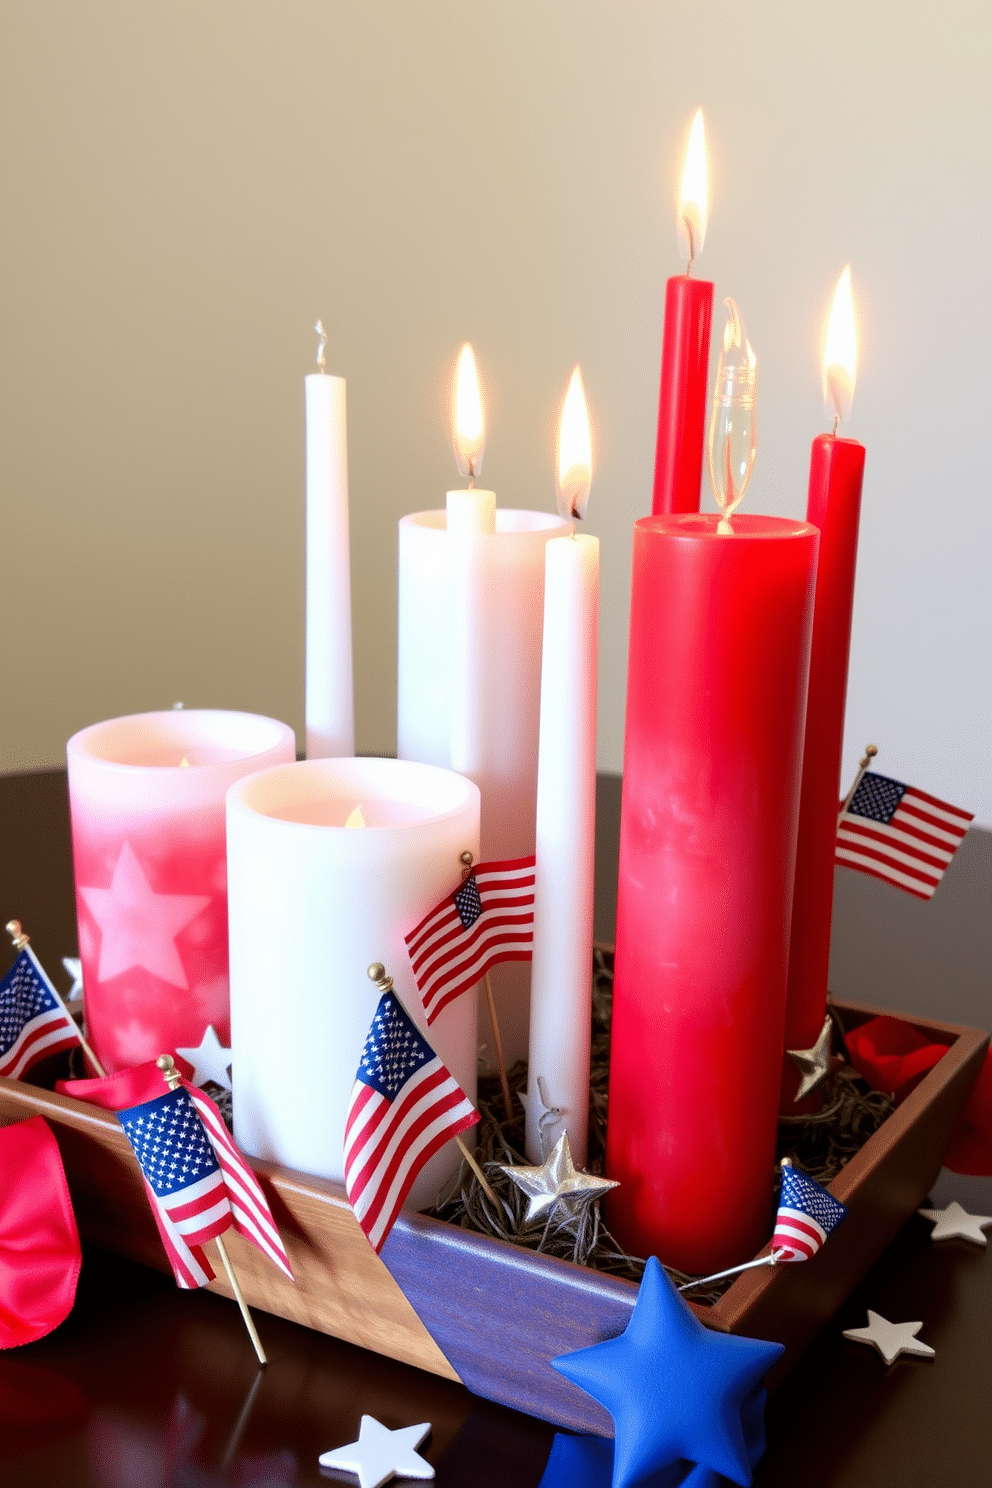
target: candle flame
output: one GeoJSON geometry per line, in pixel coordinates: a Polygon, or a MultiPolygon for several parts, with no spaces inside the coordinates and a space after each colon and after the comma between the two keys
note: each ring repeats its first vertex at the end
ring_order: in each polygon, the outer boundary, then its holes
{"type": "Polygon", "coordinates": [[[344,824],[346,828],[364,828],[366,824],[359,804],[353,809],[349,814],[344,824]]]}
{"type": "Polygon", "coordinates": [[[189,762],[188,758],[184,756],[180,762],[180,767],[189,767],[189,762]]]}
{"type": "Polygon", "coordinates": [[[456,463],[459,474],[472,480],[481,473],[485,439],[485,431],[479,382],[473,350],[469,343],[464,343],[459,356],[453,390],[453,439],[456,463]]]}
{"type": "Polygon", "coordinates": [[[857,366],[857,332],[853,300],[850,264],[842,272],[836,288],[826,332],[823,357],[823,389],[825,409],[828,417],[837,420],[846,420],[850,415],[855,387],[857,366]]]}
{"type": "Polygon", "coordinates": [[[706,232],[708,212],[708,179],[703,112],[698,107],[693,119],[687,149],[679,197],[677,227],[680,253],[690,264],[702,250],[706,232]]]}
{"type": "Polygon", "coordinates": [[[591,444],[588,414],[580,366],[576,365],[572,373],[563,405],[559,428],[557,479],[557,501],[559,514],[566,520],[583,519],[587,507],[591,481],[591,444]]]}

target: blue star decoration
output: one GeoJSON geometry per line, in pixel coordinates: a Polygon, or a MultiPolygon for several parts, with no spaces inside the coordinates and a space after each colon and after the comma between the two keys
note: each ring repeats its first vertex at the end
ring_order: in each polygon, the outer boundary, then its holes
{"type": "Polygon", "coordinates": [[[745,1488],[752,1483],[752,1466],[764,1450],[762,1377],[784,1351],[781,1344],[707,1330],[676,1292],[656,1257],[649,1258],[634,1311],[623,1335],[553,1360],[553,1367],[603,1405],[615,1422],[612,1488],[630,1488],[647,1480],[656,1488],[654,1475],[671,1468],[675,1476],[658,1478],[657,1487],[684,1481],[700,1488],[719,1473],[745,1488]],[[685,1477],[686,1464],[698,1464],[698,1475],[685,1477]]]}

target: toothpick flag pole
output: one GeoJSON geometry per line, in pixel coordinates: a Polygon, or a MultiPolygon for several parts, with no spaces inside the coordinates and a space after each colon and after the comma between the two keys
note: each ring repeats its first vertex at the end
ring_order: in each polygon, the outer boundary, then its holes
{"type": "Polygon", "coordinates": [[[76,1030],[79,1042],[85,1056],[98,1076],[102,1078],[106,1077],[106,1072],[76,1023],[29,944],[30,937],[24,932],[20,921],[13,919],[7,922],[6,929],[11,936],[16,952],[26,951],[36,971],[57,1003],[76,1030]]]}
{"type": "MultiPolygon", "coordinates": [[[[215,1236],[217,1249],[259,1362],[263,1366],[267,1365],[267,1358],[246,1302],[238,1279],[225,1247],[222,1236],[215,1236]]],[[[161,1055],[156,1062],[170,1090],[176,1089],[182,1082],[171,1055],[161,1055]]]]}
{"type": "Polygon", "coordinates": [[[842,804],[838,817],[838,824],[843,817],[851,803],[863,778],[873,759],[877,756],[878,748],[873,744],[868,744],[861,760],[853,783],[842,804]]]}

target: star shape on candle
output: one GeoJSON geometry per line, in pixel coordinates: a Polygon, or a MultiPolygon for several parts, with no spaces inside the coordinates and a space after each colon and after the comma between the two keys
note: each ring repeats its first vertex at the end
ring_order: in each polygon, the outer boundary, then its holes
{"type": "Polygon", "coordinates": [[[889,1366],[902,1353],[927,1358],[935,1357],[935,1350],[915,1337],[923,1325],[921,1321],[896,1324],[890,1322],[868,1308],[868,1327],[844,1330],[843,1338],[873,1346],[889,1366]]]}
{"type": "Polygon", "coordinates": [[[144,968],[171,985],[184,990],[188,989],[188,980],[175,945],[175,936],[211,903],[210,896],[154,893],[137,857],[129,843],[125,842],[118,857],[110,887],[106,889],[81,887],[79,893],[103,932],[97,980],[103,982],[135,967],[144,968]]]}
{"type": "Polygon", "coordinates": [[[498,1165],[529,1199],[524,1223],[531,1224],[544,1219],[559,1204],[564,1204],[574,1213],[583,1205],[590,1203],[618,1185],[615,1181],[590,1175],[576,1170],[572,1161],[567,1134],[563,1132],[551,1154],[541,1165],[498,1165]]]}
{"type": "Polygon", "coordinates": [[[620,1336],[552,1360],[553,1367],[604,1406],[615,1422],[613,1488],[626,1488],[668,1465],[683,1460],[700,1464],[746,1488],[752,1482],[751,1465],[763,1449],[763,1437],[755,1444],[754,1406],[763,1409],[762,1377],[784,1351],[781,1344],[713,1331],[705,1327],[678,1295],[655,1256],[648,1260],[632,1317],[620,1336]]]}
{"type": "Polygon", "coordinates": [[[797,1103],[812,1092],[829,1072],[831,1059],[832,1021],[828,1014],[814,1045],[807,1049],[787,1051],[788,1056],[794,1063],[800,1072],[801,1078],[799,1089],[795,1097],[797,1103]]]}
{"type": "Polygon", "coordinates": [[[943,1209],[928,1209],[920,1208],[917,1212],[925,1218],[934,1222],[931,1240],[936,1242],[951,1239],[960,1238],[982,1246],[987,1245],[987,1237],[983,1232],[985,1227],[992,1224],[992,1216],[971,1215],[957,1201],[953,1201],[943,1209]]]}
{"type": "Polygon", "coordinates": [[[360,1488],[377,1488],[395,1477],[422,1479],[434,1479],[436,1470],[414,1450],[423,1442],[431,1430],[430,1422],[390,1431],[370,1415],[362,1415],[358,1441],[324,1453],[319,1458],[320,1468],[330,1468],[357,1475],[360,1488]]]}
{"type": "Polygon", "coordinates": [[[83,994],[81,958],[63,957],[62,962],[64,969],[73,980],[73,984],[66,995],[66,1001],[71,1002],[82,998],[83,994]]]}
{"type": "Polygon", "coordinates": [[[174,1051],[193,1066],[192,1084],[201,1086],[210,1081],[229,1091],[232,1087],[228,1072],[232,1061],[232,1050],[222,1046],[214,1027],[211,1023],[206,1027],[199,1046],[178,1048],[174,1051]]]}

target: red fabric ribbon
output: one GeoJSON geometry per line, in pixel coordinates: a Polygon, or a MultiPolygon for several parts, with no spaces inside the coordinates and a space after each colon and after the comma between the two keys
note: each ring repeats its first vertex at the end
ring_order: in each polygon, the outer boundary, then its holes
{"type": "Polygon", "coordinates": [[[57,1081],[56,1088],[58,1092],[108,1110],[119,1111],[154,1099],[166,1093],[169,1087],[156,1063],[150,1061],[108,1076],[99,1078],[57,1081]]]}
{"type": "Polygon", "coordinates": [[[16,1347],[43,1337],[64,1321],[73,1306],[81,1261],[79,1238],[63,1167],[55,1139],[45,1120],[39,1116],[0,1129],[0,1348],[16,1347]]]}
{"type": "MultiPolygon", "coordinates": [[[[890,1094],[900,1103],[949,1049],[949,1044],[930,1041],[914,1027],[900,1019],[886,1015],[868,1021],[844,1035],[852,1064],[873,1088],[890,1094]]],[[[945,1156],[945,1166],[957,1173],[992,1177],[992,1054],[990,1050],[945,1156]]]]}

